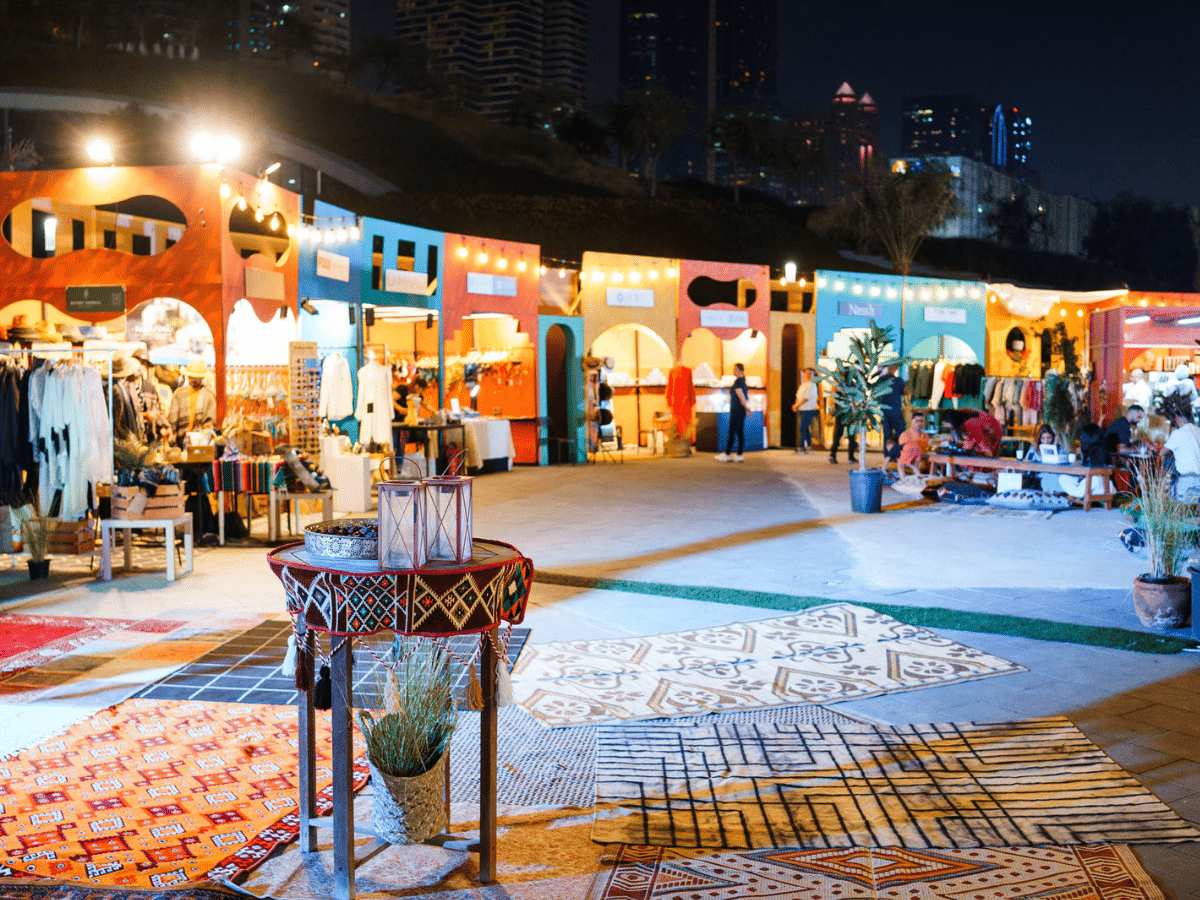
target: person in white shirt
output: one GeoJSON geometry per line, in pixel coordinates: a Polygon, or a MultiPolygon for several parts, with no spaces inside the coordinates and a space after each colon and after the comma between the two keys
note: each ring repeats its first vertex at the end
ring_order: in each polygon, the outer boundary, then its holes
{"type": "Polygon", "coordinates": [[[795,452],[802,453],[810,451],[812,447],[811,426],[817,412],[817,401],[818,397],[817,386],[813,379],[814,370],[810,368],[804,368],[801,374],[801,383],[798,388],[792,410],[800,414],[799,427],[798,433],[799,437],[795,452]]]}
{"type": "Polygon", "coordinates": [[[1175,487],[1176,497],[1181,500],[1195,500],[1200,493],[1200,429],[1191,420],[1189,408],[1179,403],[1171,403],[1168,411],[1174,427],[1160,452],[1164,460],[1169,452],[1172,456],[1174,468],[1179,476],[1175,487]]]}

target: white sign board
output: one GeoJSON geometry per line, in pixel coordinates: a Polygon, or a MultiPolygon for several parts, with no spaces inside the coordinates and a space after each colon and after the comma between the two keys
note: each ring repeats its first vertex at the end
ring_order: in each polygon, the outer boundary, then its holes
{"type": "Polygon", "coordinates": [[[426,274],[422,273],[403,270],[385,270],[385,291],[420,295],[424,296],[428,294],[428,280],[426,274]]]}
{"type": "Polygon", "coordinates": [[[654,291],[650,289],[639,289],[607,287],[606,292],[606,304],[610,306],[654,308],[654,291]]]}
{"type": "Polygon", "coordinates": [[[502,276],[482,273],[468,272],[467,277],[467,293],[514,297],[517,296],[517,278],[509,276],[502,276]]]}
{"type": "Polygon", "coordinates": [[[700,309],[700,323],[702,327],[713,328],[733,328],[744,329],[749,328],[749,314],[747,310],[700,309]]]}
{"type": "Polygon", "coordinates": [[[317,275],[339,281],[346,282],[350,281],[349,266],[350,261],[348,257],[333,253],[319,248],[316,255],[316,271],[317,275]]]}
{"type": "Polygon", "coordinates": [[[283,273],[278,271],[246,268],[245,273],[245,297],[250,298],[280,301],[285,300],[285,285],[283,273]]]}
{"type": "Polygon", "coordinates": [[[952,308],[927,306],[924,310],[924,318],[926,322],[933,322],[955,324],[966,324],[967,318],[967,311],[963,308],[952,308]]]}

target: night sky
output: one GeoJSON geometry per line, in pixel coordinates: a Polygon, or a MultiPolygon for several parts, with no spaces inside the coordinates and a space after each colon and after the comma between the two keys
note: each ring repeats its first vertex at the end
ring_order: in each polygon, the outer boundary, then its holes
{"type": "MultiPolygon", "coordinates": [[[[785,109],[827,104],[844,80],[858,92],[869,91],[880,108],[885,154],[899,152],[900,107],[905,98],[930,94],[971,93],[986,103],[1019,107],[1035,124],[1030,164],[1041,174],[1046,190],[1105,201],[1121,191],[1186,206],[1200,205],[1200,1],[1141,2],[1033,0],[935,2],[931,0],[851,2],[844,0],[779,0],[779,95],[785,109]]],[[[616,95],[618,0],[590,0],[589,88],[593,102],[616,95]]],[[[355,0],[356,26],[382,30],[390,27],[391,0],[355,0]]],[[[706,6],[708,0],[679,0],[706,6]]]]}

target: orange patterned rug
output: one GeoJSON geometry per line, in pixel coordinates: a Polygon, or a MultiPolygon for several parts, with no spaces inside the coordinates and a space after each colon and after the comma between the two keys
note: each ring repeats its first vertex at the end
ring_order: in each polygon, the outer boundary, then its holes
{"type": "Polygon", "coordinates": [[[919,898],[923,900],[970,900],[992,898],[1007,900],[1067,900],[1163,900],[1163,895],[1128,847],[1117,845],[931,850],[844,848],[821,850],[780,849],[708,853],[704,851],[621,845],[610,872],[598,878],[590,900],[723,900],[751,895],[762,900],[852,900],[919,898]]]}
{"type": "MultiPolygon", "coordinates": [[[[237,880],[298,834],[297,713],[295,707],[138,699],[126,701],[76,725],[61,736],[32,747],[0,765],[0,875],[138,888],[164,888],[220,878],[237,880]]],[[[318,813],[330,813],[329,716],[317,714],[318,813]]],[[[364,758],[355,762],[355,790],[361,789],[369,777],[364,758]]],[[[363,750],[356,731],[356,757],[363,750]]]]}

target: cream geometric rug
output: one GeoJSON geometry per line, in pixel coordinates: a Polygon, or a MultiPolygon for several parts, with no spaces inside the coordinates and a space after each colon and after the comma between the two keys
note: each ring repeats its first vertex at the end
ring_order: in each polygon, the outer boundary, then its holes
{"type": "Polygon", "coordinates": [[[776,618],[641,637],[526,645],[512,674],[516,701],[545,726],[553,728],[656,718],[704,715],[715,712],[813,703],[822,704],[1024,671],[1022,666],[851,603],[831,603],[776,618]]]}
{"type": "Polygon", "coordinates": [[[1196,841],[1200,834],[1106,755],[1064,717],[1002,723],[929,724],[888,727],[856,723],[722,726],[626,725],[600,728],[597,767],[597,806],[593,840],[606,843],[730,849],[759,848],[905,847],[913,849],[1196,841]]]}

